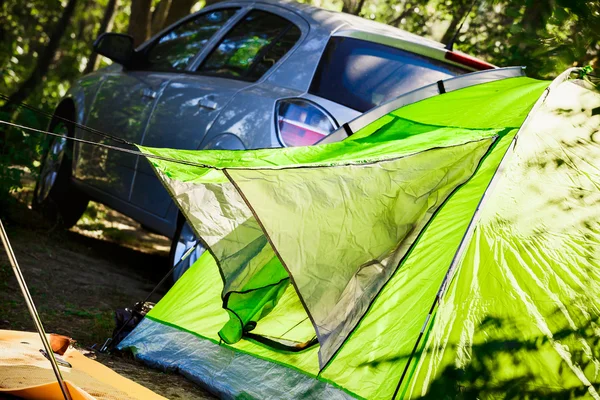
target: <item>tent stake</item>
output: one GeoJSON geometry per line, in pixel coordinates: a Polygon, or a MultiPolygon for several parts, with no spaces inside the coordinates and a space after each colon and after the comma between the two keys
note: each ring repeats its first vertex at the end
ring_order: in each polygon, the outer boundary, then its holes
{"type": "Polygon", "coordinates": [[[71,400],[71,397],[67,387],[63,379],[54,355],[54,353],[49,343],[40,318],[19,266],[15,255],[11,246],[6,232],[1,220],[0,221],[0,236],[14,273],[18,282],[29,311],[42,341],[44,347],[50,361],[63,395],[66,400],[71,400]]]}
{"type": "MultiPolygon", "coordinates": [[[[151,297],[156,291],[156,290],[162,286],[171,275],[177,267],[191,255],[197,248],[201,243],[199,239],[195,245],[191,247],[183,254],[181,258],[165,275],[161,280],[146,297],[142,302],[135,304],[143,304],[149,301],[151,297]]],[[[109,338],[107,338],[103,345],[102,345],[98,351],[101,353],[105,353],[110,349],[108,348],[114,347],[114,340],[125,328],[132,321],[134,317],[133,308],[131,315],[127,321],[122,325],[120,329],[109,338]]]]}

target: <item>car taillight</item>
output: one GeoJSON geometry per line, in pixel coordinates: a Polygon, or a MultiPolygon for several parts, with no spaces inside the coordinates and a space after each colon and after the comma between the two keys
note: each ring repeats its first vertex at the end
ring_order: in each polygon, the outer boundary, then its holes
{"type": "Polygon", "coordinates": [[[493,69],[496,68],[494,65],[461,52],[457,51],[446,51],[445,58],[451,61],[462,64],[469,67],[479,70],[493,69]]]}
{"type": "Polygon", "coordinates": [[[313,145],[330,134],[336,129],[335,122],[326,112],[312,102],[301,99],[287,99],[278,101],[276,108],[276,127],[279,139],[283,145],[288,147],[313,145]]]}

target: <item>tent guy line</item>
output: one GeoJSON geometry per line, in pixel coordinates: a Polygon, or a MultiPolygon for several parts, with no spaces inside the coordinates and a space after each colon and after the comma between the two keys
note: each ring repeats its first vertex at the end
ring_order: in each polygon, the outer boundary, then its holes
{"type": "MultiPolygon", "coordinates": [[[[324,168],[328,166],[323,163],[318,163],[301,166],[283,166],[277,167],[273,166],[249,167],[240,167],[238,168],[230,166],[224,167],[217,167],[188,160],[157,155],[150,152],[144,152],[87,140],[35,128],[2,120],[0,120],[0,124],[6,125],[25,130],[72,141],[104,148],[147,158],[179,164],[194,167],[219,170],[223,171],[228,170],[241,169],[272,170],[280,170],[302,168],[324,168]]],[[[383,160],[374,159],[366,162],[341,164],[348,166],[366,166],[377,163],[383,160]]],[[[397,160],[414,154],[406,154],[394,159],[391,159],[387,161],[397,160]]],[[[282,148],[263,148],[253,150],[276,150],[282,148]]],[[[143,148],[143,146],[132,143],[129,144],[139,148],[143,148]]],[[[214,151],[210,149],[197,150],[198,151],[214,151]]],[[[246,150],[232,150],[237,152],[248,151],[246,150]]],[[[436,147],[429,149],[439,149],[436,147]]],[[[474,141],[479,141],[482,139],[478,139],[474,141]]],[[[322,143],[326,145],[331,143],[322,143]]]]}
{"type": "Polygon", "coordinates": [[[86,140],[78,138],[63,135],[52,132],[26,126],[2,120],[0,120],[0,124],[2,124],[29,131],[70,140],[81,143],[88,144],[113,150],[131,154],[143,157],[150,158],[196,167],[208,168],[210,166],[189,161],[184,161],[172,158],[143,153],[139,151],[124,148],[86,140]]]}
{"type": "MultiPolygon", "coordinates": [[[[12,102],[18,107],[24,108],[49,118],[51,119],[55,118],[62,121],[73,125],[76,127],[89,132],[109,139],[117,142],[129,145],[135,145],[135,144],[124,139],[76,122],[67,118],[62,117],[58,115],[47,112],[35,107],[25,103],[21,102],[12,102]]],[[[0,99],[10,102],[9,96],[4,95],[0,93],[0,99]]]]}

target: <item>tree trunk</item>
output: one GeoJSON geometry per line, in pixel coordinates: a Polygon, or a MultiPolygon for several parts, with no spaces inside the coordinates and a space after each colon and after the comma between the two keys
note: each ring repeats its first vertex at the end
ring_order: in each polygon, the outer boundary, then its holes
{"type": "Polygon", "coordinates": [[[342,12],[354,15],[359,15],[364,5],[365,1],[366,0],[343,0],[343,3],[342,12]]]}
{"type": "Polygon", "coordinates": [[[354,0],[343,0],[342,4],[343,4],[342,10],[341,11],[345,13],[352,13],[352,11],[354,8],[354,0]]]}
{"type": "Polygon", "coordinates": [[[470,4],[467,4],[467,1],[464,1],[459,7],[453,15],[450,24],[448,28],[441,39],[441,43],[447,45],[451,41],[455,34],[462,20],[466,17],[468,12],[470,8],[470,4]]]}
{"type": "MultiPolygon", "coordinates": [[[[109,0],[102,19],[97,35],[98,36],[103,33],[111,30],[113,25],[115,14],[116,9],[118,6],[118,0],[109,0]]],[[[97,69],[99,65],[100,60],[96,52],[92,51],[89,59],[83,72],[83,74],[87,74],[97,69]]]]}
{"type": "Polygon", "coordinates": [[[152,14],[151,31],[151,35],[154,35],[163,29],[168,14],[173,0],[161,0],[156,7],[156,8],[152,14]]]}
{"type": "Polygon", "coordinates": [[[151,21],[151,10],[152,0],[131,0],[131,12],[129,20],[128,34],[132,36],[136,47],[142,43],[150,37],[151,21]]]}
{"type": "MultiPolygon", "coordinates": [[[[57,52],[61,39],[65,32],[71,18],[74,12],[77,0],[69,0],[51,34],[48,43],[40,53],[35,66],[31,74],[9,98],[0,111],[12,115],[16,105],[23,102],[37,87],[42,81],[47,74],[57,52]]],[[[3,139],[1,132],[0,134],[0,140],[3,139]]]]}
{"type": "Polygon", "coordinates": [[[361,12],[365,2],[365,0],[359,0],[357,7],[355,8],[353,13],[352,14],[359,16],[361,12]]]}
{"type": "MultiPolygon", "coordinates": [[[[176,22],[182,18],[190,14],[192,7],[196,4],[198,0],[172,0],[171,6],[167,15],[166,19],[164,23],[164,27],[168,26],[176,22]]],[[[207,0],[205,6],[216,3],[216,1],[207,0]]]]}
{"type": "Polygon", "coordinates": [[[527,34],[535,35],[536,31],[540,29],[545,26],[547,17],[546,13],[543,11],[552,9],[551,5],[545,0],[526,0],[526,5],[523,17],[521,21],[521,24],[527,34]]]}

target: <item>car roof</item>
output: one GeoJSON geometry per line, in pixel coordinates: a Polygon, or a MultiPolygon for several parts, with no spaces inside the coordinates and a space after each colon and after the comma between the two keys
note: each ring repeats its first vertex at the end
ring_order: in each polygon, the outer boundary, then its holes
{"type": "MultiPolygon", "coordinates": [[[[257,1],[247,0],[239,0],[235,3],[260,4],[267,4],[285,8],[301,16],[311,25],[316,24],[321,28],[333,33],[341,28],[347,30],[353,28],[362,31],[370,32],[407,41],[416,42],[422,45],[434,48],[443,49],[444,45],[436,41],[428,39],[392,26],[353,15],[341,12],[327,10],[309,5],[287,0],[261,0],[257,1]]],[[[228,2],[222,2],[221,5],[228,2]]]]}

